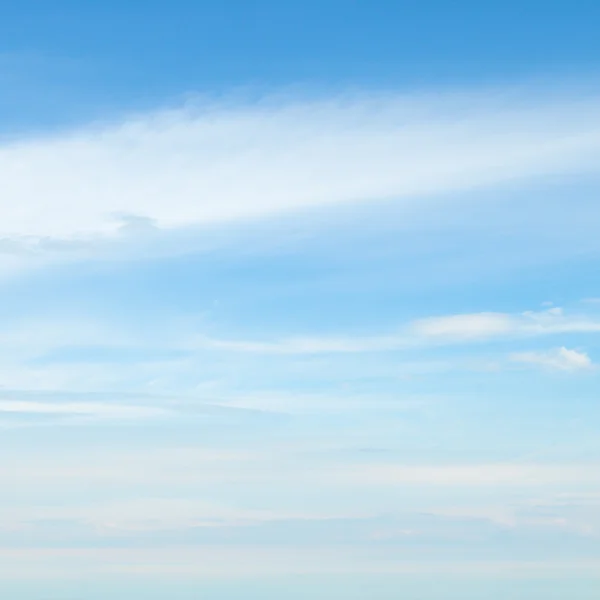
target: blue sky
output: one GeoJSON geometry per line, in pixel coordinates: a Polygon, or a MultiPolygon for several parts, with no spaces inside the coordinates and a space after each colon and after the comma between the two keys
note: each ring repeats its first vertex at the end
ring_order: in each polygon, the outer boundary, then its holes
{"type": "Polygon", "coordinates": [[[595,29],[600,10],[593,2],[340,2],[65,2],[25,2],[4,8],[0,25],[0,445],[4,458],[0,478],[0,592],[18,600],[45,598],[187,600],[192,598],[393,599],[592,599],[598,590],[600,528],[600,288],[598,281],[600,202],[600,50],[595,29]]]}

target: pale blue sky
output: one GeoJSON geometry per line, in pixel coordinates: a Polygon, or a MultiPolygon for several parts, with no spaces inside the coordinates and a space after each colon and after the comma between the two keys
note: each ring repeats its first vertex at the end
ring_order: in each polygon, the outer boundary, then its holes
{"type": "Polygon", "coordinates": [[[0,27],[0,444],[0,594],[17,600],[66,599],[235,600],[239,598],[474,600],[590,600],[597,595],[600,567],[600,286],[598,282],[600,198],[599,8],[592,2],[340,2],[71,2],[27,2],[4,9],[0,27]]]}

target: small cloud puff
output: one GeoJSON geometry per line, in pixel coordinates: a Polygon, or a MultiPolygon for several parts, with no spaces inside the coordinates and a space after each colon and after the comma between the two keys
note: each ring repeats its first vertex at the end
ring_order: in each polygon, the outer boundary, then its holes
{"type": "Polygon", "coordinates": [[[530,352],[516,353],[511,355],[511,359],[516,362],[526,363],[548,369],[564,371],[577,371],[588,370],[594,367],[591,359],[586,353],[564,347],[542,352],[530,352]]]}
{"type": "Polygon", "coordinates": [[[416,322],[413,327],[416,334],[425,337],[447,337],[457,339],[485,338],[509,333],[515,328],[511,315],[496,313],[479,313],[427,318],[416,322]]]}

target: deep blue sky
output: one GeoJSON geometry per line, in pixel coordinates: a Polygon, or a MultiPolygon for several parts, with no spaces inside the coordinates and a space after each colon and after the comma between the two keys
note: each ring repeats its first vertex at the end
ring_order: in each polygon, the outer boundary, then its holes
{"type": "Polygon", "coordinates": [[[301,2],[262,0],[181,1],[122,1],[84,2],[59,0],[4,3],[0,23],[0,82],[9,81],[2,93],[3,123],[9,117],[24,125],[31,118],[54,123],[92,116],[104,116],[109,109],[144,108],[193,92],[214,94],[241,88],[272,89],[282,85],[303,86],[315,89],[372,85],[387,88],[504,81],[516,78],[591,74],[600,60],[600,44],[597,32],[600,4],[593,1],[536,1],[508,2],[452,1],[308,0],[301,2]]]}

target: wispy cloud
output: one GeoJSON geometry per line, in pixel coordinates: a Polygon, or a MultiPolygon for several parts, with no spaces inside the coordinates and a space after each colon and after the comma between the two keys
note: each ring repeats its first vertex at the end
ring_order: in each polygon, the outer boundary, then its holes
{"type": "Polygon", "coordinates": [[[596,463],[582,464],[556,464],[507,462],[414,464],[406,461],[365,462],[364,458],[350,461],[333,453],[318,452],[318,445],[296,448],[272,441],[259,448],[253,447],[229,450],[206,447],[180,447],[121,453],[108,451],[99,456],[90,451],[77,456],[56,455],[34,461],[26,457],[17,461],[10,468],[0,468],[0,483],[6,484],[26,478],[35,483],[58,485],[70,480],[95,485],[108,483],[170,485],[239,483],[249,485],[293,486],[298,489],[308,486],[331,489],[352,488],[363,486],[438,486],[457,487],[502,486],[517,487],[556,484],[560,485],[587,482],[597,485],[600,481],[600,472],[596,463]]]}
{"type": "Polygon", "coordinates": [[[592,360],[586,353],[572,349],[562,347],[544,352],[527,352],[515,353],[511,355],[511,359],[517,362],[529,364],[552,370],[567,371],[575,371],[590,370],[593,366],[592,360]]]}
{"type": "Polygon", "coordinates": [[[423,318],[412,322],[387,335],[357,338],[314,337],[296,337],[273,341],[220,340],[200,337],[196,340],[196,344],[215,348],[240,352],[273,353],[280,354],[306,354],[372,352],[395,350],[430,344],[456,344],[505,338],[552,335],[574,333],[600,333],[600,319],[583,315],[567,315],[558,307],[537,312],[529,311],[520,314],[498,313],[475,313],[423,318]]]}
{"type": "Polygon", "coordinates": [[[0,414],[7,413],[14,415],[67,416],[81,416],[102,419],[140,419],[152,417],[164,417],[172,413],[164,408],[145,406],[126,405],[110,403],[86,402],[41,402],[21,400],[0,400],[0,414]]]}
{"type": "Polygon", "coordinates": [[[280,511],[269,509],[254,509],[225,505],[221,503],[201,501],[197,499],[174,497],[146,497],[142,496],[127,500],[100,503],[53,506],[42,505],[23,507],[5,507],[0,521],[0,530],[10,531],[16,526],[32,529],[43,529],[45,524],[60,521],[82,525],[107,535],[132,534],[150,531],[171,530],[175,531],[207,527],[244,527],[264,523],[292,521],[311,521],[316,522],[337,519],[358,519],[366,516],[339,513],[333,514],[318,514],[307,512],[280,511]]]}
{"type": "Polygon", "coordinates": [[[341,203],[388,198],[414,203],[416,197],[478,187],[561,171],[596,169],[600,143],[600,114],[596,97],[548,97],[542,89],[509,96],[492,91],[403,96],[392,94],[345,96],[317,101],[268,101],[248,106],[205,106],[138,116],[113,125],[76,130],[60,135],[13,142],[0,147],[0,186],[3,191],[0,232],[4,236],[49,236],[63,238],[117,232],[131,215],[166,228],[265,216],[283,211],[341,203]]]}
{"type": "Polygon", "coordinates": [[[33,549],[11,548],[0,550],[0,573],[7,582],[17,577],[43,577],[52,580],[58,579],[79,580],[88,576],[137,575],[153,582],[167,576],[247,578],[262,575],[360,574],[418,574],[428,576],[435,575],[507,575],[524,574],[529,576],[546,577],[554,575],[595,576],[600,566],[600,561],[594,559],[518,560],[438,560],[428,561],[411,558],[403,551],[375,551],[371,548],[359,548],[349,545],[292,547],[279,546],[265,547],[258,545],[237,546],[211,545],[190,546],[192,545],[163,548],[69,548],[33,549]]]}
{"type": "Polygon", "coordinates": [[[507,314],[491,313],[455,315],[421,319],[413,324],[412,329],[417,336],[425,338],[433,338],[455,340],[464,340],[493,337],[510,333],[518,327],[514,317],[507,314]]]}
{"type": "Polygon", "coordinates": [[[477,465],[414,466],[394,465],[372,465],[337,473],[340,480],[347,478],[351,481],[367,485],[428,485],[451,486],[531,486],[555,484],[581,483],[587,481],[600,482],[600,476],[596,473],[597,465],[515,464],[483,464],[477,465]]]}

